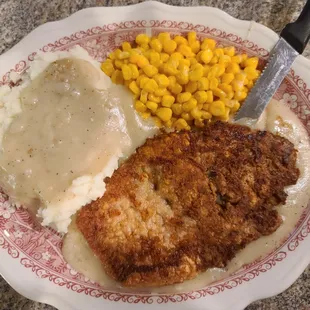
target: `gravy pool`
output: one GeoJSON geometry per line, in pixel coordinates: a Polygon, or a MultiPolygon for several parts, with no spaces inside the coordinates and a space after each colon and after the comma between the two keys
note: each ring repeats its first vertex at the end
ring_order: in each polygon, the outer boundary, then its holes
{"type": "MultiPolygon", "coordinates": [[[[265,113],[256,127],[285,137],[293,143],[298,151],[297,160],[297,166],[300,170],[300,175],[297,184],[285,188],[288,195],[286,204],[277,207],[278,213],[282,216],[283,222],[277,231],[270,235],[259,239],[249,244],[232,259],[225,269],[212,268],[194,278],[183,283],[157,288],[149,288],[145,290],[160,293],[171,293],[199,289],[213,282],[224,278],[228,276],[239,269],[244,265],[252,262],[269,253],[282,243],[285,238],[292,232],[303,211],[306,209],[308,201],[310,197],[310,145],[307,132],[294,113],[285,105],[275,101],[271,101],[265,113]]],[[[120,284],[109,278],[105,273],[98,258],[92,252],[83,236],[77,229],[74,223],[72,223],[64,240],[63,253],[65,260],[76,270],[108,289],[121,289],[120,284]]],[[[137,289],[123,288],[121,290],[132,291],[137,291],[137,289]]],[[[138,291],[144,291],[140,287],[138,291]]]]}

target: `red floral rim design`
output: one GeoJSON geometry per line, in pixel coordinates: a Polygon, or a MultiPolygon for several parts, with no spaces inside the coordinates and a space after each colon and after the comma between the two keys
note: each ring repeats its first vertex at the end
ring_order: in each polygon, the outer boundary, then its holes
{"type": "MultiPolygon", "coordinates": [[[[107,290],[73,270],[64,260],[61,253],[62,236],[50,228],[37,225],[27,211],[21,208],[17,210],[10,205],[8,198],[4,193],[0,193],[0,247],[6,250],[12,258],[19,259],[20,263],[41,278],[45,278],[59,286],[97,298],[103,298],[110,301],[120,301],[130,303],[138,303],[149,304],[156,303],[181,302],[217,294],[225,290],[234,288],[253,279],[266,272],[282,261],[304,241],[310,234],[310,203],[296,225],[295,229],[284,243],[264,258],[247,265],[235,273],[225,279],[212,284],[200,290],[175,294],[136,294],[121,292],[114,292],[107,290]]],[[[219,45],[234,45],[239,50],[251,55],[257,55],[262,65],[269,56],[268,51],[251,42],[231,33],[227,33],[218,29],[184,22],[150,20],[150,22],[140,20],[94,27],[85,31],[80,31],[44,46],[41,50],[45,52],[52,51],[67,50],[76,45],[80,45],[88,51],[90,55],[100,61],[123,41],[133,41],[136,35],[151,27],[152,35],[162,31],[168,31],[175,34],[191,31],[196,31],[200,37],[212,37],[216,39],[219,45]]],[[[290,74],[281,85],[275,96],[276,99],[288,104],[303,123],[310,135],[310,90],[302,79],[292,69],[290,74]]],[[[10,81],[10,72],[23,73],[28,67],[28,63],[34,60],[35,52],[28,56],[27,60],[20,61],[11,71],[6,73],[0,80],[0,85],[13,85],[10,81]]]]}

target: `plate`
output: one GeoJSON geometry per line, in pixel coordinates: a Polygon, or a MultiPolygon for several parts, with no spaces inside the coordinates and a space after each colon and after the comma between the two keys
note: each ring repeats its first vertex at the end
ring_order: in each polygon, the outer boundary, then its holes
{"type": "MultiPolygon", "coordinates": [[[[209,310],[242,309],[255,300],[268,297],[279,293],[289,287],[310,263],[310,203],[305,209],[294,230],[283,244],[263,258],[245,266],[229,277],[198,290],[173,294],[130,293],[119,291],[109,291],[86,278],[71,268],[64,260],[61,254],[62,236],[47,227],[37,227],[26,210],[12,208],[5,194],[0,194],[0,249],[1,257],[0,272],[13,288],[28,298],[55,306],[59,309],[101,309],[105,307],[109,309],[200,309],[209,310]]],[[[185,33],[189,31],[196,31],[200,37],[210,37],[215,39],[222,45],[233,45],[239,50],[259,57],[261,63],[265,63],[271,49],[279,37],[271,30],[255,22],[238,20],[215,8],[203,7],[182,8],[169,6],[155,2],[145,2],[134,6],[107,8],[93,8],[82,10],[63,20],[46,24],[36,29],[14,47],[0,57],[0,85],[10,84],[10,72],[23,72],[29,66],[37,50],[48,51],[66,50],[76,45],[80,45],[99,61],[103,60],[106,55],[124,40],[131,41],[139,33],[155,34],[164,31],[175,33],[185,33]]],[[[310,88],[310,61],[300,55],[289,74],[275,94],[275,98],[288,105],[300,119],[310,135],[310,88]]]]}

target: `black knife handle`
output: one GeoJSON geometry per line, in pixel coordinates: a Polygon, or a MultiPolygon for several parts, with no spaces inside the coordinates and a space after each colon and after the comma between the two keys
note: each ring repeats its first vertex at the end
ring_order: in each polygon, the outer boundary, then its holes
{"type": "Polygon", "coordinates": [[[295,50],[301,54],[304,50],[309,40],[310,36],[310,0],[307,1],[300,15],[295,22],[287,24],[284,28],[280,34],[280,36],[286,40],[295,50]]]}

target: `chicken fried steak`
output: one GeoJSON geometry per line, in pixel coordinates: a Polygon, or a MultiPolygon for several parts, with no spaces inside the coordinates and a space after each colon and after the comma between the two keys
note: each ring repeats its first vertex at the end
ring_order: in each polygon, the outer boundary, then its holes
{"type": "Polygon", "coordinates": [[[209,268],[216,267],[224,267],[236,254],[250,242],[275,231],[281,223],[281,219],[274,207],[279,204],[284,204],[286,200],[285,186],[295,184],[299,176],[299,171],[296,167],[296,151],[292,143],[286,139],[264,131],[253,131],[243,126],[217,122],[201,131],[164,134],[149,140],[132,155],[107,181],[107,188],[103,197],[85,207],[78,213],[77,224],[92,249],[101,261],[108,275],[126,286],[156,286],[173,284],[192,278],[209,268]]]}

